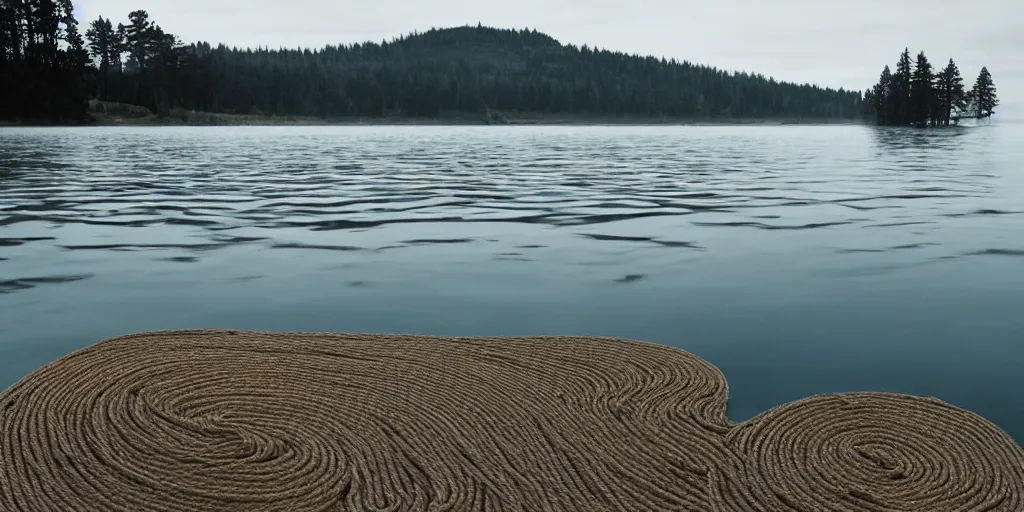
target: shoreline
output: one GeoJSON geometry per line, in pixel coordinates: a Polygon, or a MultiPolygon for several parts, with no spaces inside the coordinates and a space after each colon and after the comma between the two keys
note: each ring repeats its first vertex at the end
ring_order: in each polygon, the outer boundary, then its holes
{"type": "Polygon", "coordinates": [[[188,126],[487,126],[715,126],[862,125],[866,122],[860,119],[779,117],[769,118],[689,117],[675,117],[599,116],[521,112],[510,113],[491,111],[487,113],[463,112],[443,112],[439,118],[412,117],[389,115],[378,117],[349,117],[323,118],[303,116],[282,116],[259,114],[231,114],[173,109],[169,115],[160,117],[141,106],[95,101],[90,102],[89,121],[81,123],[47,123],[0,121],[2,127],[88,127],[133,126],[177,127],[188,126]]]}
{"type": "Polygon", "coordinates": [[[557,119],[522,122],[491,123],[466,119],[454,120],[418,118],[364,118],[281,120],[271,119],[267,120],[255,119],[208,122],[201,122],[166,120],[143,121],[105,118],[83,123],[48,123],[0,122],[0,128],[65,127],[85,128],[96,127],[217,127],[268,126],[469,126],[625,126],[645,127],[666,126],[831,126],[871,125],[857,120],[790,120],[768,119],[733,120],[681,119],[659,120],[613,119],[557,119]]]}
{"type": "Polygon", "coordinates": [[[676,118],[598,117],[563,115],[525,115],[521,117],[508,116],[500,120],[490,120],[468,117],[425,118],[397,116],[371,117],[320,118],[289,116],[272,116],[202,113],[203,118],[185,120],[173,118],[150,118],[139,120],[102,115],[96,116],[92,126],[676,126],[803,125],[864,124],[856,120],[803,119],[713,118],[676,118]]]}

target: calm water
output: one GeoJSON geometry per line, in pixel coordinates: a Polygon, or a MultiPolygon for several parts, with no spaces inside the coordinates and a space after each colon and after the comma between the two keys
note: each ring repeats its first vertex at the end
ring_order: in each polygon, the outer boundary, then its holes
{"type": "Polygon", "coordinates": [[[737,421],[784,402],[825,391],[880,390],[933,395],[981,413],[1024,441],[1024,218],[1024,124],[910,132],[859,127],[412,127],[0,129],[0,389],[42,364],[106,337],[143,330],[210,327],[269,330],[404,332],[450,335],[570,334],[619,336],[665,343],[695,352],[723,369],[731,385],[730,415],[737,421]]]}

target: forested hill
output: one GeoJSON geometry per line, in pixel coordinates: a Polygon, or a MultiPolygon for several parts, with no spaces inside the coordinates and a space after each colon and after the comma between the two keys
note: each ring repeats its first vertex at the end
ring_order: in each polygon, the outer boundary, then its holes
{"type": "MultiPolygon", "coordinates": [[[[0,53],[0,67],[13,72],[0,77],[0,87],[17,100],[0,107],[0,117],[74,119],[78,113],[47,110],[45,105],[80,105],[84,116],[84,97],[145,106],[164,116],[175,109],[230,113],[328,117],[363,116],[447,117],[456,114],[481,115],[525,113],[610,117],[739,118],[852,118],[862,116],[865,106],[860,93],[779,82],[761,75],[728,72],[701,65],[562,44],[550,36],[529,30],[507,30],[476,26],[436,29],[384,42],[296,50],[240,49],[201,43],[185,44],[151,20],[145,11],[133,11],[123,23],[101,18],[90,23],[83,42],[70,15],[51,25],[56,32],[49,37],[33,33],[38,42],[65,40],[64,46],[34,44],[18,31],[29,24],[15,22],[0,27],[0,43],[11,47],[0,53]],[[62,82],[41,88],[45,70],[51,61],[59,64],[62,82]],[[48,60],[44,47],[66,57],[48,60]],[[80,62],[80,80],[73,80],[73,71],[80,62]]],[[[12,15],[29,15],[8,6],[12,15]]]]}
{"type": "Polygon", "coordinates": [[[437,117],[447,112],[536,112],[590,115],[772,117],[854,117],[861,111],[859,93],[782,83],[757,75],[727,73],[710,67],[566,45],[535,31],[502,30],[483,27],[460,27],[415,34],[389,42],[326,47],[319,50],[241,50],[201,43],[184,48],[178,70],[156,86],[167,86],[166,105],[154,104],[154,96],[130,80],[121,90],[111,91],[111,99],[147,105],[158,110],[170,105],[204,111],[315,116],[372,116],[393,115],[437,117]]]}

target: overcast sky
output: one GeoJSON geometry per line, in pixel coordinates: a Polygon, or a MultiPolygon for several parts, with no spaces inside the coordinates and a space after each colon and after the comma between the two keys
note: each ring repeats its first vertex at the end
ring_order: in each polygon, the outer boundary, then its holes
{"type": "Polygon", "coordinates": [[[127,14],[134,9],[148,10],[152,20],[187,42],[202,40],[240,46],[307,47],[388,39],[416,30],[479,23],[504,28],[535,28],[565,43],[584,44],[614,50],[688,60],[727,69],[753,71],[785,80],[862,90],[874,84],[885,63],[893,66],[904,46],[915,54],[923,49],[935,66],[942,66],[953,56],[970,88],[982,65],[989,66],[1002,101],[1001,116],[1024,117],[1024,4],[1019,0],[552,0],[359,0],[75,0],[77,17],[84,24],[101,15],[127,24],[127,14]]]}

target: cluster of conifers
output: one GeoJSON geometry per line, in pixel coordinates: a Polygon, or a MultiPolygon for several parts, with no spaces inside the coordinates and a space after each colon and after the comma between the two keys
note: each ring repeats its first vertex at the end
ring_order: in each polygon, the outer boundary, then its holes
{"type": "Polygon", "coordinates": [[[652,344],[596,338],[444,338],[409,336],[250,333],[230,331],[178,331],[120,337],[80,350],[33,373],[0,394],[0,510],[557,510],[846,511],[897,510],[1024,511],[1024,451],[1007,434],[979,416],[934,399],[875,393],[823,395],[788,404],[736,425],[726,419],[727,383],[717,368],[688,352],[652,344]]]}
{"type": "Polygon", "coordinates": [[[951,58],[944,69],[936,72],[923,52],[918,54],[916,62],[912,64],[909,50],[905,49],[898,62],[894,74],[886,65],[881,75],[879,83],[865,93],[865,103],[872,106],[878,124],[896,126],[946,126],[964,117],[985,118],[992,116],[994,109],[999,104],[991,73],[983,66],[971,91],[965,91],[960,71],[951,58]]]}

